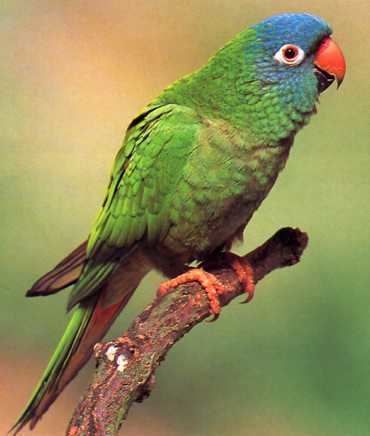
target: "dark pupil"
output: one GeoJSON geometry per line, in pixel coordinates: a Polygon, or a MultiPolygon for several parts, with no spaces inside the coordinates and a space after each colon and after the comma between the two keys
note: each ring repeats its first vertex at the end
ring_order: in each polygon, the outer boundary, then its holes
{"type": "Polygon", "coordinates": [[[296,49],[291,47],[287,48],[286,48],[285,52],[285,56],[287,59],[291,59],[295,58],[297,53],[296,54],[296,49]]]}

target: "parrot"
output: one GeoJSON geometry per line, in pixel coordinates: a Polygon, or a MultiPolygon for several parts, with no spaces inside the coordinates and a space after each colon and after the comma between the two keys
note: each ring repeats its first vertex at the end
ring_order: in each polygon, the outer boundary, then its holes
{"type": "Polygon", "coordinates": [[[205,288],[210,304],[210,313],[217,317],[220,311],[218,297],[223,287],[213,275],[203,270],[200,263],[219,253],[224,253],[241,280],[250,301],[254,291],[253,271],[248,263],[230,252],[233,241],[242,238],[245,227],[269,192],[286,163],[296,134],[316,112],[320,94],[336,81],[339,88],[347,70],[343,52],[331,36],[333,31],[323,18],[306,13],[285,13],[270,17],[243,30],[212,56],[204,66],[176,81],[150,102],[130,123],[113,165],[110,181],[104,201],[87,239],[51,270],[37,281],[27,293],[29,297],[50,295],[72,286],[67,305],[67,311],[74,309],[66,329],[28,403],[11,430],[15,435],[28,423],[32,429],[66,386],[90,358],[95,344],[103,338],[146,274],[154,268],[169,279],[160,285],[159,294],[164,295],[179,284],[197,280],[205,288]],[[200,267],[190,267],[196,261],[200,267]]]}

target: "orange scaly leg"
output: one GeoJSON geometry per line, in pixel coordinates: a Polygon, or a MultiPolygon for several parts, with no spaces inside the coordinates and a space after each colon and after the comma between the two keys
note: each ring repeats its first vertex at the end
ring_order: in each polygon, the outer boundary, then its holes
{"type": "Polygon", "coordinates": [[[220,313],[220,304],[218,295],[223,293],[225,289],[221,282],[217,279],[215,275],[211,274],[200,268],[194,268],[182,274],[175,278],[162,283],[159,288],[158,293],[159,296],[164,296],[177,286],[195,281],[199,282],[201,286],[205,289],[210,305],[210,310],[216,320],[220,313]]]}
{"type": "Polygon", "coordinates": [[[253,270],[251,266],[244,258],[237,255],[233,253],[228,252],[224,254],[226,260],[230,265],[233,269],[237,275],[240,281],[244,286],[245,293],[247,293],[247,298],[244,303],[250,302],[253,298],[255,290],[255,285],[254,274],[253,270]]]}

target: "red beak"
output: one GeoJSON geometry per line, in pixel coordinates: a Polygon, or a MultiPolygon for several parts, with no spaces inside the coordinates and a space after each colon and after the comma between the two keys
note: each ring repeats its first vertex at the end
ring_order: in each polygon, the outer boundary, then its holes
{"type": "MultiPolygon", "coordinates": [[[[314,59],[314,63],[317,68],[323,73],[333,77],[337,80],[338,88],[343,81],[345,74],[346,70],[346,66],[345,59],[343,53],[337,44],[329,37],[326,37],[322,42],[317,51],[314,59]]],[[[329,85],[333,80],[329,84],[329,85]]]]}

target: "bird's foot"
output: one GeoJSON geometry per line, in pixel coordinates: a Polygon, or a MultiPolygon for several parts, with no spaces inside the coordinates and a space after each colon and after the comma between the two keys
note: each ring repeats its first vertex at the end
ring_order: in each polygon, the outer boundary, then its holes
{"type": "Polygon", "coordinates": [[[235,272],[243,286],[244,286],[244,290],[247,295],[246,300],[242,303],[248,303],[253,299],[255,290],[255,284],[253,268],[251,266],[244,258],[237,255],[233,253],[228,252],[224,253],[225,259],[230,265],[235,272]]]}
{"type": "Polygon", "coordinates": [[[225,291],[225,287],[216,277],[216,276],[200,268],[194,268],[182,274],[175,278],[162,283],[159,288],[158,292],[158,296],[162,297],[178,286],[184,284],[196,281],[205,289],[210,305],[210,310],[213,315],[213,320],[217,319],[220,313],[221,308],[219,299],[219,295],[225,291]]]}

